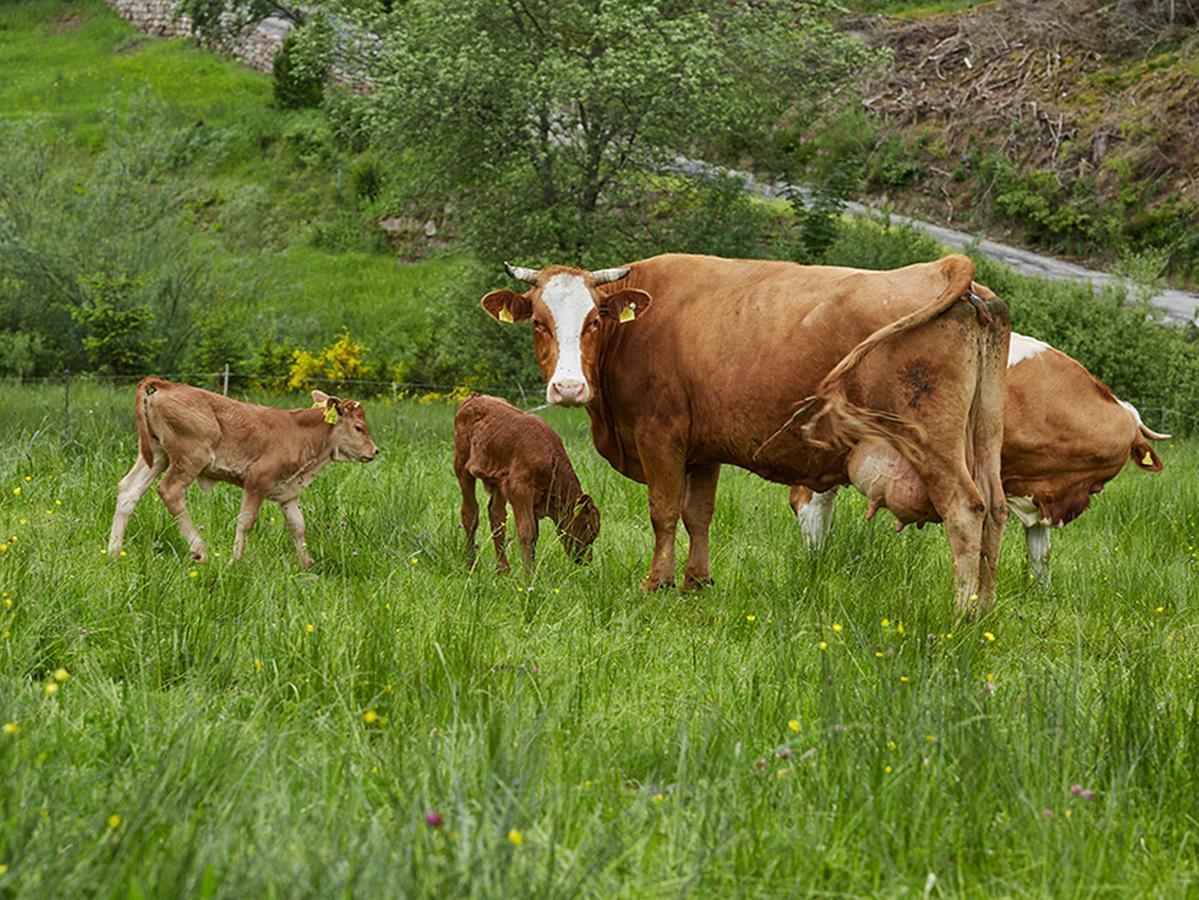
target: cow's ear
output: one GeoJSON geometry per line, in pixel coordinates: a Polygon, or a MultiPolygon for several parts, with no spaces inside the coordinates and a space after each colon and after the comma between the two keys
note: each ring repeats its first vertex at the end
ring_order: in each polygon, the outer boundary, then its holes
{"type": "Polygon", "coordinates": [[[1133,444],[1131,455],[1136,465],[1146,471],[1157,472],[1162,470],[1163,464],[1156,452],[1144,439],[1138,439],[1133,444]]]}
{"type": "Polygon", "coordinates": [[[329,396],[324,392],[320,390],[314,389],[311,393],[314,407],[321,407],[325,406],[329,396]]]}
{"type": "Polygon", "coordinates": [[[524,321],[532,317],[532,301],[526,296],[507,289],[502,289],[488,293],[482,298],[481,305],[492,317],[501,322],[510,323],[524,321]]]}
{"type": "Polygon", "coordinates": [[[636,289],[624,289],[601,299],[599,307],[599,313],[620,323],[631,321],[640,316],[646,311],[652,302],[652,298],[647,292],[636,289]]]}

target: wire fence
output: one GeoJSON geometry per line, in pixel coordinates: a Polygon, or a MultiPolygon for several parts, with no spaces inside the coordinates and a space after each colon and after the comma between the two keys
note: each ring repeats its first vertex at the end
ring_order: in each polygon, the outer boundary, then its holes
{"type": "MultiPolygon", "coordinates": [[[[542,385],[512,384],[481,384],[468,380],[452,383],[374,379],[335,379],[314,377],[306,381],[314,388],[343,390],[349,388],[360,389],[359,396],[394,402],[405,400],[454,399],[463,397],[470,392],[496,394],[511,400],[527,410],[536,411],[546,407],[542,385]]],[[[284,396],[306,393],[306,389],[270,390],[260,375],[235,372],[228,368],[221,371],[153,373],[169,380],[183,381],[211,388],[226,395],[253,395],[274,394],[284,396]]],[[[55,376],[3,379],[5,385],[62,387],[64,411],[71,408],[71,392],[86,385],[102,385],[113,388],[134,386],[147,375],[120,375],[66,372],[55,376]]],[[[1138,410],[1148,428],[1181,436],[1199,434],[1199,415],[1164,406],[1139,406],[1138,410]]]]}

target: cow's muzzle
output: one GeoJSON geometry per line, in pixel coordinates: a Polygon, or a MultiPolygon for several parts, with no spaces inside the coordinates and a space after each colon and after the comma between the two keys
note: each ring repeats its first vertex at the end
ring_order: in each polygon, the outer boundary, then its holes
{"type": "Polygon", "coordinates": [[[547,401],[551,404],[567,406],[574,406],[586,404],[591,398],[591,393],[587,381],[576,379],[563,379],[551,382],[547,388],[547,401]]]}

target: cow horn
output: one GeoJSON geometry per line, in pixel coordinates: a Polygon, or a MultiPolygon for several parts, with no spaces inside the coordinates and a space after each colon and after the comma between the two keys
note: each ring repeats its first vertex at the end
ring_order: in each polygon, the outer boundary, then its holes
{"type": "Polygon", "coordinates": [[[539,276],[539,271],[532,268],[513,266],[505,261],[504,267],[507,274],[513,279],[532,284],[536,284],[539,276]]]}
{"type": "Polygon", "coordinates": [[[613,268],[593,271],[591,274],[592,281],[594,285],[601,285],[620,280],[626,277],[629,273],[629,268],[625,267],[623,268],[613,268]]]}

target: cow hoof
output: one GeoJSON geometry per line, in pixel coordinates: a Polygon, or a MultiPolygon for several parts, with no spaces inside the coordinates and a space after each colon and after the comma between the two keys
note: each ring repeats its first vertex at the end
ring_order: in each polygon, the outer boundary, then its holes
{"type": "Polygon", "coordinates": [[[311,568],[314,564],[313,558],[309,556],[302,560],[301,563],[302,568],[307,569],[311,568]]]}
{"type": "Polygon", "coordinates": [[[712,577],[699,578],[695,578],[691,576],[687,576],[684,581],[681,588],[682,591],[694,591],[715,585],[715,581],[712,577]]]}
{"type": "Polygon", "coordinates": [[[191,556],[192,560],[198,562],[205,562],[207,557],[205,551],[192,551],[191,556]]]}
{"type": "Polygon", "coordinates": [[[674,588],[675,584],[672,580],[664,580],[648,577],[640,585],[641,589],[647,592],[653,592],[662,589],[674,588]]]}

